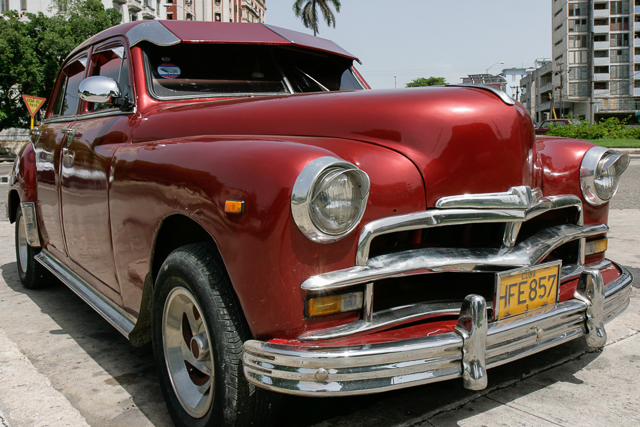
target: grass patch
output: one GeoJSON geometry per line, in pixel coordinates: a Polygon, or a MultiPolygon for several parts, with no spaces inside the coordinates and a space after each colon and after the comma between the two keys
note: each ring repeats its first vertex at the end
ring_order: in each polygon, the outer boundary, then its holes
{"type": "Polygon", "coordinates": [[[611,148],[640,148],[640,139],[611,139],[603,138],[601,139],[587,140],[593,143],[604,147],[611,148]]]}

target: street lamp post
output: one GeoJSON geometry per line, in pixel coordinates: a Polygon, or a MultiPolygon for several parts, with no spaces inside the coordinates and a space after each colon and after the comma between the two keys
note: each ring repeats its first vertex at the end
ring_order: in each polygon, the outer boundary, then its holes
{"type": "Polygon", "coordinates": [[[197,21],[197,17],[195,13],[190,11],[183,7],[175,3],[171,4],[163,4],[164,7],[167,8],[175,6],[180,8],[186,12],[186,13],[191,15],[193,16],[195,21],[197,21]]]}
{"type": "Polygon", "coordinates": [[[489,70],[494,66],[500,64],[504,64],[504,62],[502,61],[498,61],[500,62],[497,62],[492,65],[486,69],[486,74],[489,74],[489,70]]]}

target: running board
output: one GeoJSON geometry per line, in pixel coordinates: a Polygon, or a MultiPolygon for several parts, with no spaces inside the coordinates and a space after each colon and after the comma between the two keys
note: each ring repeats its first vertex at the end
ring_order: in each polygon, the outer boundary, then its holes
{"type": "Polygon", "coordinates": [[[112,301],[101,294],[85,281],[45,249],[44,249],[34,258],[41,264],[51,272],[81,298],[122,334],[128,339],[130,334],[134,327],[136,322],[136,318],[130,314],[126,312],[112,301]]]}

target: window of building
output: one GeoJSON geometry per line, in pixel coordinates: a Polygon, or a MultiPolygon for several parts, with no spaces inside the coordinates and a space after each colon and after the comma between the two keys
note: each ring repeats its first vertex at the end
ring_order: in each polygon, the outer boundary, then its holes
{"type": "Polygon", "coordinates": [[[608,82],[594,82],[594,90],[604,90],[608,89],[608,82]]]}
{"type": "Polygon", "coordinates": [[[628,79],[630,76],[630,69],[629,65],[612,65],[610,68],[610,78],[613,79],[628,79]]]}
{"type": "Polygon", "coordinates": [[[588,94],[588,82],[579,82],[575,83],[569,83],[569,91],[568,95],[571,96],[587,96],[588,94]]]}
{"type": "Polygon", "coordinates": [[[640,88],[640,80],[635,80],[634,83],[634,88],[640,88]]]}
{"type": "Polygon", "coordinates": [[[613,31],[628,30],[629,28],[629,18],[627,17],[612,17],[611,20],[610,30],[613,31]]]}
{"type": "Polygon", "coordinates": [[[598,58],[609,57],[609,51],[607,50],[595,50],[594,53],[594,57],[598,58]]]}
{"type": "Polygon", "coordinates": [[[26,11],[27,9],[27,0],[20,0],[20,3],[21,11],[26,11]]]}
{"type": "Polygon", "coordinates": [[[629,2],[627,1],[611,1],[610,4],[610,13],[611,15],[620,14],[628,14],[629,12],[629,2]]]}
{"type": "Polygon", "coordinates": [[[220,22],[221,20],[221,13],[215,13],[215,20],[216,22],[220,22]]]}
{"type": "Polygon", "coordinates": [[[569,64],[585,64],[588,62],[588,58],[587,51],[570,51],[569,53],[568,51],[569,64]]]}
{"type": "Polygon", "coordinates": [[[636,22],[640,22],[640,14],[636,14],[635,17],[634,21],[636,22]]]}
{"type": "Polygon", "coordinates": [[[556,62],[558,62],[562,60],[563,56],[562,54],[558,56],[555,59],[556,62]]]}
{"type": "Polygon", "coordinates": [[[594,3],[594,10],[605,10],[609,8],[608,6],[609,6],[608,2],[597,2],[599,3],[594,3]]]}
{"type": "Polygon", "coordinates": [[[613,95],[628,95],[629,93],[629,89],[630,85],[629,82],[625,81],[610,81],[609,84],[610,94],[613,95]]]}
{"type": "Polygon", "coordinates": [[[557,11],[554,15],[554,17],[557,17],[563,10],[563,8],[559,8],[561,9],[557,11]]]}
{"type": "Polygon", "coordinates": [[[595,66],[594,69],[594,73],[597,74],[604,74],[609,73],[609,66],[595,66]]]}
{"type": "Polygon", "coordinates": [[[0,0],[0,12],[4,12],[9,11],[9,0],[0,0]]]}
{"type": "Polygon", "coordinates": [[[587,23],[587,19],[570,19],[569,22],[569,32],[584,32],[588,31],[587,23]]]}
{"type": "Polygon", "coordinates": [[[569,69],[569,73],[568,75],[570,80],[587,80],[588,78],[588,67],[586,66],[580,66],[576,67],[570,67],[569,69]]]}
{"type": "Polygon", "coordinates": [[[570,35],[569,38],[569,48],[586,48],[587,46],[587,35],[570,35]]]}
{"type": "Polygon", "coordinates": [[[613,47],[625,46],[629,46],[629,34],[627,33],[622,33],[620,34],[611,34],[610,37],[610,46],[613,47]]]}
{"type": "Polygon", "coordinates": [[[609,25],[609,19],[607,18],[597,18],[595,19],[594,20],[594,26],[605,26],[609,25]]]}
{"type": "Polygon", "coordinates": [[[167,20],[174,20],[174,16],[173,13],[167,13],[167,20]]]}
{"type": "Polygon", "coordinates": [[[560,23],[554,30],[554,32],[557,31],[563,27],[563,23],[560,23]]]}
{"type": "Polygon", "coordinates": [[[584,2],[580,2],[582,3],[573,3],[569,4],[569,13],[568,11],[569,16],[583,16],[587,15],[588,5],[588,3],[584,2]]]}
{"type": "Polygon", "coordinates": [[[625,62],[629,62],[629,49],[612,49],[610,52],[610,62],[615,63],[625,62]]]}
{"type": "Polygon", "coordinates": [[[563,42],[565,40],[562,38],[556,42],[555,45],[556,46],[557,46],[563,42]]]}
{"type": "Polygon", "coordinates": [[[608,41],[608,34],[595,34],[594,37],[594,42],[604,42],[608,41]]]}

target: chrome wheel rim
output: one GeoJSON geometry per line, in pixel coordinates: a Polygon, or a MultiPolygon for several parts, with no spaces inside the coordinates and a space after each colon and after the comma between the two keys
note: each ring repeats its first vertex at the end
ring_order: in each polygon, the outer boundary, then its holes
{"type": "Polygon", "coordinates": [[[168,372],[175,393],[183,409],[191,416],[195,418],[200,418],[206,415],[212,405],[214,394],[214,372],[213,353],[210,347],[211,342],[210,335],[203,317],[203,312],[192,294],[185,287],[177,287],[172,289],[167,297],[163,311],[162,330],[164,353],[168,372]]]}
{"type": "Polygon", "coordinates": [[[26,235],[26,225],[24,221],[23,216],[20,216],[17,226],[18,237],[17,242],[18,248],[18,262],[20,270],[23,275],[27,273],[28,255],[28,245],[26,235]]]}

